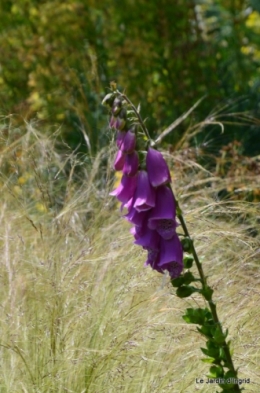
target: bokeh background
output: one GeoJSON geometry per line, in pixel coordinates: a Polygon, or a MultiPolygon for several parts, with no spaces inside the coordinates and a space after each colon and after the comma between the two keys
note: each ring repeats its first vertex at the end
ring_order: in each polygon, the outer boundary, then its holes
{"type": "Polygon", "coordinates": [[[260,6],[259,0],[156,0],[152,1],[86,0],[22,0],[16,1],[2,0],[0,6],[0,104],[2,116],[13,114],[13,120],[17,123],[37,118],[42,130],[50,131],[54,125],[61,126],[61,135],[73,148],[81,144],[80,149],[95,152],[107,143],[107,114],[100,104],[101,97],[108,92],[110,81],[116,81],[119,87],[125,90],[134,103],[142,102],[142,116],[146,118],[151,133],[158,133],[189,109],[197,100],[207,95],[195,112],[171,134],[167,141],[173,148],[189,125],[208,119],[225,122],[225,132],[221,134],[221,128],[215,124],[205,125],[203,132],[192,142],[216,149],[235,139],[241,142],[242,152],[248,155],[258,155],[260,148],[259,107],[260,87],[260,6]]]}

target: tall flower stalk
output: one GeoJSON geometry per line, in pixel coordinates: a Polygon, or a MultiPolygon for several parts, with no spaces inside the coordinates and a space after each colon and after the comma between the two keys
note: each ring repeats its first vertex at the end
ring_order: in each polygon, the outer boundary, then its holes
{"type": "Polygon", "coordinates": [[[207,279],[190,235],[181,209],[172,189],[170,172],[164,157],[156,148],[157,143],[151,140],[149,133],[137,109],[126,95],[117,90],[114,84],[112,90],[104,99],[102,103],[108,107],[110,112],[110,127],[115,131],[118,150],[114,161],[114,169],[122,172],[121,184],[110,194],[117,198],[122,204],[121,209],[125,208],[128,212],[123,217],[132,224],[131,232],[134,237],[134,243],[147,251],[147,259],[144,263],[160,273],[168,272],[173,286],[178,297],[185,298],[195,293],[199,293],[209,305],[205,308],[187,308],[183,319],[188,323],[196,324],[198,332],[206,339],[206,348],[200,348],[206,357],[202,360],[210,364],[210,372],[208,377],[221,387],[221,392],[241,392],[241,385],[243,380],[238,379],[237,372],[234,366],[230,350],[230,344],[227,340],[228,330],[224,331],[219,319],[216,305],[213,300],[213,290],[208,284],[207,279]],[[183,230],[182,240],[180,240],[177,230],[179,224],[183,230]],[[194,264],[198,272],[197,278],[190,270],[194,264]]]}

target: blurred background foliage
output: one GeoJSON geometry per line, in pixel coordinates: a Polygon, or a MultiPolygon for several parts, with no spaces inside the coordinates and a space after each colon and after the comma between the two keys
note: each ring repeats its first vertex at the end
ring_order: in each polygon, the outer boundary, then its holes
{"type": "Polygon", "coordinates": [[[91,0],[2,0],[0,4],[0,103],[2,116],[12,115],[12,124],[37,119],[42,129],[52,130],[54,125],[61,125],[61,137],[73,149],[80,145],[80,150],[95,152],[108,143],[108,123],[106,110],[102,108],[100,102],[113,80],[123,89],[135,104],[142,103],[142,116],[147,119],[147,125],[153,134],[161,131],[190,108],[195,102],[205,95],[206,97],[189,118],[184,122],[168,137],[167,141],[174,148],[187,128],[202,122],[201,130],[193,140],[193,144],[198,144],[217,152],[235,138],[240,143],[242,154],[257,155],[260,151],[259,105],[260,89],[260,6],[259,0],[156,0],[152,1],[142,0],[105,0],[98,2],[91,0]],[[222,121],[226,129],[223,134],[217,122],[222,121]]]}

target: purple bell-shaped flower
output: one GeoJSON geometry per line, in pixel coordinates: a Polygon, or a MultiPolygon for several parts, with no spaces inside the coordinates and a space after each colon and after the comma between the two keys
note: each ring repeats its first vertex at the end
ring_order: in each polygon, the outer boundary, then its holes
{"type": "Polygon", "coordinates": [[[166,162],[161,153],[156,150],[152,148],[149,148],[147,153],[146,160],[146,164],[149,180],[152,186],[155,187],[171,182],[171,178],[170,174],[169,169],[166,162]]]}
{"type": "Polygon", "coordinates": [[[173,194],[170,188],[166,186],[160,186],[156,191],[156,205],[151,211],[149,215],[148,222],[148,227],[157,231],[163,238],[167,239],[171,239],[175,233],[177,225],[175,217],[176,217],[176,208],[173,194]]]}
{"type": "Polygon", "coordinates": [[[160,245],[160,253],[159,258],[158,265],[161,269],[169,271],[171,277],[174,278],[178,277],[181,273],[183,269],[183,252],[182,245],[176,233],[170,240],[168,240],[161,238],[160,245]]]}
{"type": "Polygon", "coordinates": [[[126,203],[132,198],[135,192],[137,184],[137,175],[133,176],[131,176],[123,175],[121,181],[120,185],[114,190],[109,194],[117,197],[117,199],[125,204],[126,203]]]}
{"type": "Polygon", "coordinates": [[[150,209],[155,206],[155,191],[153,187],[151,185],[149,181],[148,176],[146,171],[142,170],[143,171],[139,171],[138,175],[137,188],[136,190],[134,208],[138,211],[146,211],[150,209]]]}

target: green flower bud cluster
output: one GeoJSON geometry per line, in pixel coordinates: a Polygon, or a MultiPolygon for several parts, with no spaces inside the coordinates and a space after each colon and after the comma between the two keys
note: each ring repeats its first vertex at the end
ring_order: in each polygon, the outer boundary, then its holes
{"type": "Polygon", "coordinates": [[[135,116],[134,111],[128,108],[128,104],[126,100],[116,91],[111,93],[110,93],[105,96],[102,102],[103,105],[108,107],[110,111],[111,117],[110,116],[109,126],[119,131],[124,131],[128,130],[137,122],[137,118],[135,116]]]}

